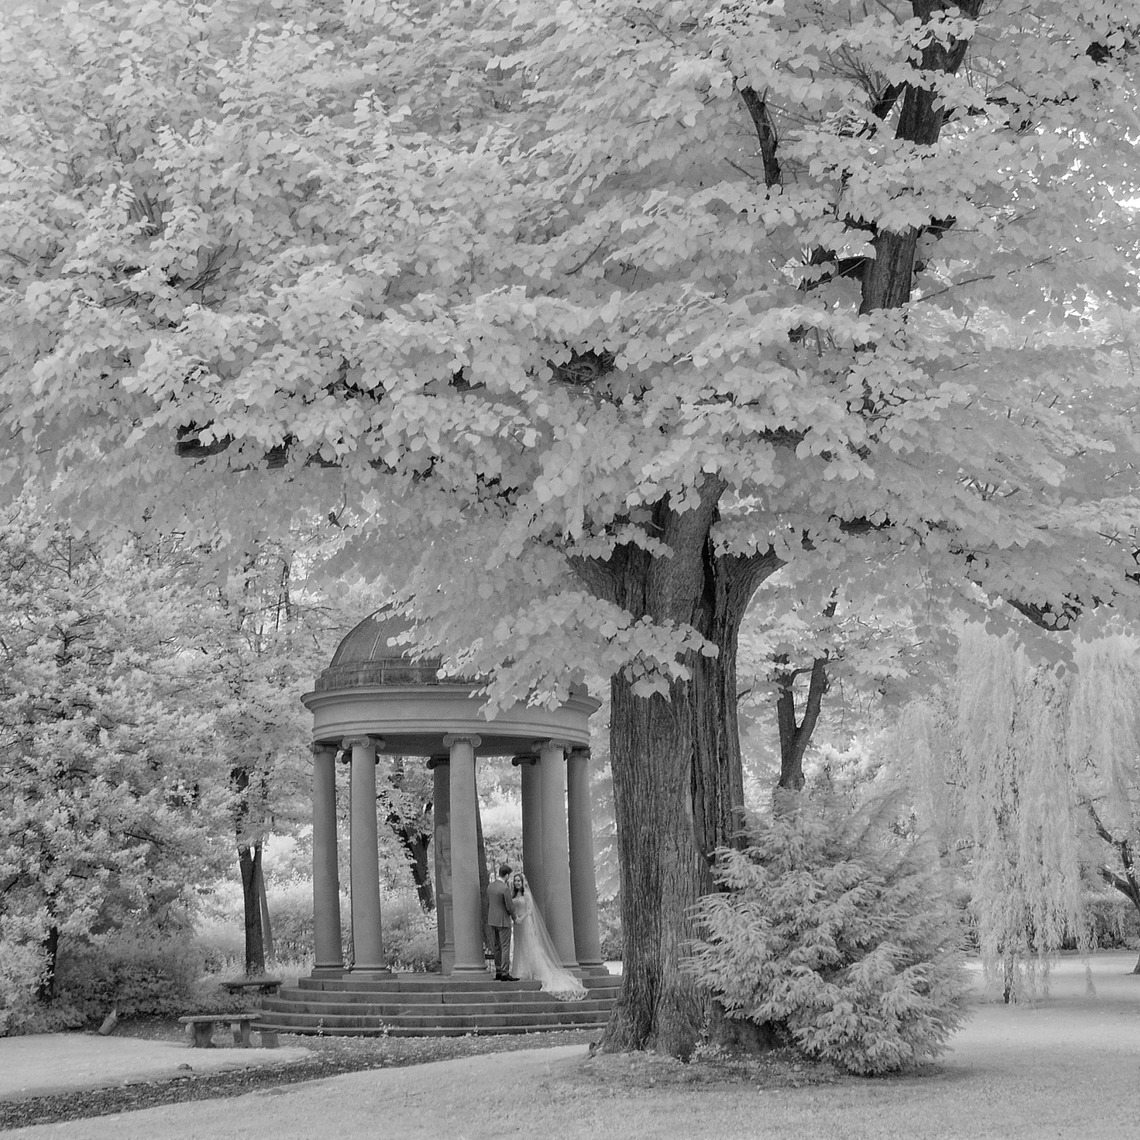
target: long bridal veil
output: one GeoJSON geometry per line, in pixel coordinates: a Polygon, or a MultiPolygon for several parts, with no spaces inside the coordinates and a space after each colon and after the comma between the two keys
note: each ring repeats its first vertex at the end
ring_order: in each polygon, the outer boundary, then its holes
{"type": "Polygon", "coordinates": [[[561,1000],[580,1000],[586,997],[587,989],[581,980],[562,967],[557,953],[538,908],[533,903],[528,883],[525,893],[512,900],[516,923],[514,930],[512,972],[518,979],[537,979],[542,990],[561,1000]]]}

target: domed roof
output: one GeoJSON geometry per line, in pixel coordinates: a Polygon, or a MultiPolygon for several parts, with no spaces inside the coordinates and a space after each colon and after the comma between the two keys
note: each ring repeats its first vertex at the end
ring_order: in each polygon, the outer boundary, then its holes
{"type": "Polygon", "coordinates": [[[414,628],[413,622],[389,606],[384,606],[355,626],[340,642],[328,666],[316,681],[315,690],[319,692],[360,686],[421,684],[434,685],[441,683],[437,674],[442,660],[437,656],[411,660],[413,646],[396,642],[398,638],[414,628]]]}
{"type": "Polygon", "coordinates": [[[340,749],[346,740],[368,735],[385,754],[428,757],[448,754],[450,735],[477,737],[482,755],[514,755],[531,750],[534,740],[556,739],[581,748],[590,746],[589,718],[600,705],[581,686],[573,686],[567,700],[556,708],[520,703],[485,716],[481,682],[476,678],[439,676],[441,658],[434,656],[412,661],[413,646],[395,640],[414,629],[414,623],[387,605],[357,624],[342,640],[331,661],[316,682],[314,690],[300,698],[313,715],[313,740],[340,749]]]}

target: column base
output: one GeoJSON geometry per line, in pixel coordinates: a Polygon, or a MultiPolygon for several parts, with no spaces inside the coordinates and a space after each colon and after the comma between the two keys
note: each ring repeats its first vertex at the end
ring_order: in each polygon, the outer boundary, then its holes
{"type": "Polygon", "coordinates": [[[584,976],[613,976],[603,962],[598,961],[596,962],[587,962],[579,963],[578,973],[584,976]]]}
{"type": "Polygon", "coordinates": [[[345,976],[347,971],[343,964],[337,965],[315,965],[310,973],[310,977],[317,978],[340,978],[345,976]]]}
{"type": "Polygon", "coordinates": [[[490,972],[486,966],[480,966],[470,965],[466,966],[457,964],[452,966],[450,973],[450,977],[464,977],[489,976],[490,972]]]}
{"type": "Polygon", "coordinates": [[[353,979],[371,980],[393,977],[393,971],[385,965],[381,966],[366,966],[353,966],[348,972],[347,976],[353,979]]]}

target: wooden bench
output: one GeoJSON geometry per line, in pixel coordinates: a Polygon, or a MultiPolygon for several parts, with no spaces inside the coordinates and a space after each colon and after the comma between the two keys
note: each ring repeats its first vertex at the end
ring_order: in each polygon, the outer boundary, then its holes
{"type": "Polygon", "coordinates": [[[192,1047],[211,1048],[215,1025],[219,1023],[228,1024],[232,1032],[234,1045],[246,1048],[251,1046],[250,1032],[252,1023],[258,1020],[261,1015],[256,1013],[215,1013],[217,1014],[189,1015],[180,1017],[178,1022],[192,1029],[193,1038],[192,1047]]]}
{"type": "Polygon", "coordinates": [[[254,990],[261,994],[275,995],[282,984],[282,979],[265,977],[265,978],[247,979],[243,978],[222,982],[222,987],[231,994],[236,994],[246,990],[254,990]]]}

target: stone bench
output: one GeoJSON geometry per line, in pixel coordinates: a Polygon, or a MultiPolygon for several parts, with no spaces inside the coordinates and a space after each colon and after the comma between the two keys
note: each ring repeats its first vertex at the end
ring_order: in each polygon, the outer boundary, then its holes
{"type": "Polygon", "coordinates": [[[240,978],[222,982],[222,987],[231,994],[236,994],[246,990],[254,990],[261,994],[275,995],[283,984],[281,979],[267,977],[252,979],[240,978]]]}
{"type": "Polygon", "coordinates": [[[228,1024],[232,1032],[234,1045],[246,1048],[251,1046],[250,1034],[252,1023],[258,1020],[261,1015],[256,1013],[218,1013],[214,1014],[192,1015],[183,1016],[178,1019],[180,1023],[192,1029],[193,1038],[192,1047],[211,1047],[215,1025],[219,1023],[228,1024]]]}

